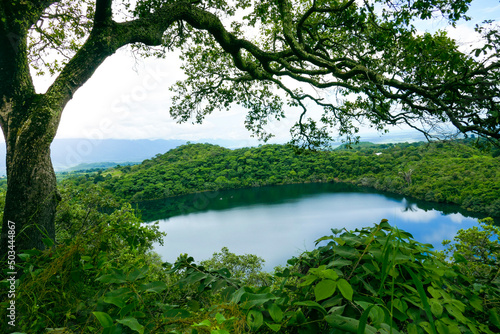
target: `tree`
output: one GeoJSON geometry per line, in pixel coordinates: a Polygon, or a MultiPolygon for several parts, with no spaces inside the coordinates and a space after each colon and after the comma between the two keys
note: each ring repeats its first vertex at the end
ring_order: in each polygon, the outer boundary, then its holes
{"type": "Polygon", "coordinates": [[[50,145],[56,133],[64,106],[103,62],[120,48],[130,44],[138,54],[161,55],[173,48],[179,48],[186,63],[184,68],[188,78],[173,88],[178,93],[170,113],[181,121],[194,117],[198,121],[212,111],[238,103],[249,109],[246,125],[261,139],[270,138],[265,129],[269,117],[284,118],[284,108],[298,107],[301,111],[300,118],[291,130],[296,145],[319,146],[330,142],[330,126],[337,126],[339,133],[351,138],[357,131],[354,121],[364,120],[381,130],[387,125],[406,123],[430,136],[436,125],[449,122],[463,133],[472,133],[495,140],[500,139],[499,88],[500,76],[498,56],[500,33],[494,26],[486,24],[476,29],[484,35],[484,44],[471,55],[461,53],[454,42],[443,33],[418,35],[412,24],[414,19],[428,19],[439,12],[451,25],[464,17],[471,0],[393,0],[282,0],[249,2],[244,0],[236,0],[229,3],[223,0],[114,0],[39,0],[31,1],[12,0],[0,2],[0,122],[6,142],[8,188],[3,219],[0,252],[6,253],[8,237],[8,220],[16,223],[16,249],[44,247],[43,238],[54,238],[54,216],[59,198],[54,171],[50,159],[50,145]],[[36,94],[29,67],[41,74],[47,71],[57,77],[44,94],[36,94]],[[322,108],[323,113],[317,121],[307,115],[309,101],[322,108]],[[305,88],[293,88],[285,78],[324,91],[323,95],[312,94],[305,88]]]}

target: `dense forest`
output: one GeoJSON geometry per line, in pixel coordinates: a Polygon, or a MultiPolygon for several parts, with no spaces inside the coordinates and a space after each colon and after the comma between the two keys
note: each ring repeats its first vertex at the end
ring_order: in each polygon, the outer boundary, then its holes
{"type": "Polygon", "coordinates": [[[17,266],[19,278],[13,283],[7,279],[1,282],[3,294],[16,294],[14,307],[7,299],[0,303],[0,316],[7,321],[0,323],[0,331],[8,332],[14,322],[18,333],[189,333],[193,334],[266,333],[393,333],[443,334],[448,333],[498,333],[500,329],[499,229],[489,217],[470,230],[461,230],[452,242],[446,241],[445,251],[440,252],[413,239],[411,234],[391,226],[387,220],[366,223],[367,227],[351,231],[334,229],[316,242],[316,248],[292,258],[272,272],[262,271],[262,259],[252,254],[238,255],[225,248],[208,259],[196,259],[181,253],[175,263],[164,262],[152,249],[155,242],[162,243],[163,234],[156,224],[143,224],[129,201],[138,201],[209,190],[304,182],[348,182],[411,195],[429,200],[459,203],[468,209],[496,213],[499,206],[499,157],[496,151],[483,151],[465,142],[456,142],[374,145],[365,143],[353,149],[342,147],[331,151],[303,152],[297,155],[293,148],[281,144],[232,150],[208,144],[192,144],[178,147],[141,164],[64,176],[59,184],[62,198],[56,217],[56,241],[45,239],[47,250],[20,251],[17,266]]]}
{"type": "Polygon", "coordinates": [[[98,183],[122,199],[133,202],[157,199],[203,191],[309,182],[346,182],[412,197],[427,201],[456,204],[468,210],[496,217],[500,216],[500,159],[498,151],[484,151],[468,141],[456,141],[424,143],[383,144],[379,145],[363,143],[352,149],[342,146],[334,150],[297,153],[294,148],[284,145],[270,145],[232,150],[209,144],[192,144],[184,145],[145,161],[138,165],[117,167],[103,172],[87,174],[70,180],[73,185],[82,185],[88,182],[98,183]]]}

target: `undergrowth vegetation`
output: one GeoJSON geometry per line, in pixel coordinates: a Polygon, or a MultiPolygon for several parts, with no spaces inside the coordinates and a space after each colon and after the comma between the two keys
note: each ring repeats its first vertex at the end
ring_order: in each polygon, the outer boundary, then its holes
{"type": "MultiPolygon", "coordinates": [[[[174,264],[164,263],[151,249],[154,242],[161,242],[162,236],[155,224],[141,224],[129,204],[117,202],[110,193],[96,185],[82,192],[72,188],[63,189],[63,200],[57,218],[58,234],[55,246],[47,241],[49,248],[44,251],[26,251],[20,254],[19,273],[16,290],[17,331],[21,333],[203,333],[397,333],[498,333],[500,329],[500,297],[498,256],[500,249],[497,239],[500,230],[485,219],[478,228],[460,232],[445,252],[435,252],[431,246],[414,240],[411,234],[393,227],[385,220],[373,226],[351,231],[333,229],[331,234],[317,240],[315,249],[289,260],[286,266],[278,268],[272,273],[261,273],[262,260],[252,255],[237,256],[225,248],[208,260],[197,263],[188,254],[181,254],[174,264]]],[[[5,320],[8,301],[0,305],[0,316],[5,320]]],[[[2,322],[1,332],[10,332],[6,320],[2,322]]]]}

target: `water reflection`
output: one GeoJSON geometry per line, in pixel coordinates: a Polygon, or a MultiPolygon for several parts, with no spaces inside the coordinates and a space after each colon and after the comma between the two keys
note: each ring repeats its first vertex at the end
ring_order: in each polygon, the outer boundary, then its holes
{"type": "Polygon", "coordinates": [[[430,208],[426,203],[411,202],[401,197],[372,192],[354,187],[328,184],[311,184],[263,188],[214,193],[204,193],[173,200],[154,202],[142,207],[144,214],[148,213],[149,217],[161,215],[168,218],[160,221],[160,228],[167,233],[164,246],[156,245],[156,250],[165,261],[173,262],[180,253],[188,253],[197,260],[209,258],[213,253],[225,246],[232,252],[239,254],[251,253],[260,256],[266,260],[266,269],[271,270],[276,265],[285,264],[287,259],[304,251],[314,249],[314,240],[330,233],[330,228],[340,228],[353,229],[372,225],[388,218],[389,223],[409,232],[420,242],[432,244],[439,249],[444,239],[452,239],[459,229],[468,228],[477,224],[477,218],[462,214],[457,207],[430,208]]]}

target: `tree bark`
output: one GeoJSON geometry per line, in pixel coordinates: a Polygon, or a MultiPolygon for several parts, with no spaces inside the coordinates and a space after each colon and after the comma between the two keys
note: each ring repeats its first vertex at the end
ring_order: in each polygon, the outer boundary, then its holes
{"type": "Polygon", "coordinates": [[[50,157],[50,141],[42,139],[45,136],[34,136],[19,128],[19,135],[10,135],[7,141],[7,173],[8,191],[6,197],[1,239],[1,254],[7,254],[7,234],[9,229],[8,222],[11,221],[10,225],[15,227],[15,252],[30,248],[45,249],[43,239],[48,238],[55,240],[55,232],[54,219],[59,197],[56,185],[56,179],[50,157]]]}

